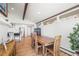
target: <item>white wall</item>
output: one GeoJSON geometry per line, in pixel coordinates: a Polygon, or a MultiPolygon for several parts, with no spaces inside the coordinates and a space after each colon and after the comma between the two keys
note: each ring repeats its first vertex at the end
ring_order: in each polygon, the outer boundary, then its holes
{"type": "Polygon", "coordinates": [[[7,35],[7,31],[8,27],[3,25],[0,25],[0,42],[1,44],[2,40],[3,37],[3,41],[7,41],[8,39],[7,35]]]}
{"type": "Polygon", "coordinates": [[[68,38],[67,38],[69,34],[69,33],[73,31],[73,29],[72,29],[76,23],[79,23],[79,17],[77,18],[75,18],[75,14],[74,16],[71,16],[63,19],[57,20],[51,24],[46,25],[42,25],[40,26],[42,30],[42,35],[46,36],[53,37],[58,34],[61,34],[62,36],[61,43],[61,47],[62,47],[71,51],[72,51],[70,48],[70,43],[68,38]]]}
{"type": "MultiPolygon", "coordinates": [[[[3,25],[0,20],[0,45],[2,43],[2,39],[3,37],[3,41],[7,41],[8,40],[7,33],[8,32],[18,32],[19,27],[24,27],[25,29],[25,36],[30,35],[30,29],[28,28],[27,30],[27,25],[36,25],[32,22],[28,21],[24,21],[21,19],[17,19],[16,17],[14,18],[9,18],[11,17],[8,18],[9,22],[15,23],[28,24],[26,25],[17,25],[13,28],[10,28],[7,24],[3,23],[3,25]],[[27,32],[28,32],[28,33],[27,34],[27,32]]],[[[5,17],[0,13],[0,19],[6,20],[5,19],[7,18],[5,17]]],[[[33,30],[32,29],[32,31],[33,31],[33,30]]]]}
{"type": "MultiPolygon", "coordinates": [[[[3,23],[0,21],[0,45],[2,42],[2,38],[5,43],[8,39],[7,34],[7,33],[9,26],[7,25],[3,22],[3,23]]],[[[0,20],[2,20],[6,19],[5,18],[0,12],[0,20]]]]}
{"type": "Polygon", "coordinates": [[[27,27],[27,25],[15,25],[14,30],[15,33],[19,32],[19,28],[22,27],[26,28],[25,29],[25,36],[26,36],[31,33],[28,33],[29,31],[27,27]]]}
{"type": "Polygon", "coordinates": [[[28,21],[24,20],[24,21],[21,19],[17,19],[13,21],[13,19],[8,20],[12,23],[15,23],[15,26],[14,27],[9,29],[9,32],[13,31],[14,32],[19,32],[19,27],[24,27],[25,29],[25,36],[29,36],[31,33],[31,29],[33,33],[33,29],[29,28],[31,27],[28,27],[34,25],[32,28],[36,27],[35,26],[35,23],[28,21]]]}

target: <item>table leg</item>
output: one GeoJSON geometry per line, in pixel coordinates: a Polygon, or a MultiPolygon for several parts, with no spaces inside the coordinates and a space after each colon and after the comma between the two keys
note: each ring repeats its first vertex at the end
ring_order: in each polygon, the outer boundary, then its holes
{"type": "Polygon", "coordinates": [[[45,46],[43,44],[43,57],[45,54],[45,46]]]}

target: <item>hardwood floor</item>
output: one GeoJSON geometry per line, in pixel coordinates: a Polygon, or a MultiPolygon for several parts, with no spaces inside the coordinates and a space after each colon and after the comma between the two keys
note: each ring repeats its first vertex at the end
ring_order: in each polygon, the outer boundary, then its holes
{"type": "Polygon", "coordinates": [[[34,51],[31,47],[31,41],[30,37],[26,37],[28,38],[23,39],[19,42],[16,43],[16,55],[21,56],[22,55],[23,56],[27,56],[25,55],[29,56],[33,56],[37,54],[34,53],[34,51]]]}
{"type": "MultiPolygon", "coordinates": [[[[36,56],[36,54],[34,50],[31,46],[31,38],[29,37],[25,37],[27,38],[20,40],[22,41],[16,42],[16,56],[36,56]]],[[[60,56],[67,56],[69,55],[63,52],[60,52],[60,56]]],[[[40,54],[39,52],[38,56],[42,56],[41,52],[40,54]]],[[[52,56],[50,53],[48,56],[52,56]]]]}

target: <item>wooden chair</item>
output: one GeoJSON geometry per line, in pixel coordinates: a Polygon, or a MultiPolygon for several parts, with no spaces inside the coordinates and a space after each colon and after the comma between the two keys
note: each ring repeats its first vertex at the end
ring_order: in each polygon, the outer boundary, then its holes
{"type": "Polygon", "coordinates": [[[0,56],[15,56],[16,54],[16,50],[15,46],[16,44],[15,40],[13,40],[11,41],[7,43],[6,42],[7,48],[7,49],[6,51],[3,45],[0,45],[0,46],[2,49],[0,51],[0,56]]]}
{"type": "Polygon", "coordinates": [[[60,49],[60,45],[61,35],[57,35],[59,36],[55,36],[54,40],[54,44],[52,45],[46,46],[46,56],[48,51],[49,52],[52,54],[54,55],[52,56],[57,56],[61,53],[59,53],[60,51],[59,47],[60,49]]]}
{"type": "Polygon", "coordinates": [[[32,48],[35,48],[35,43],[34,34],[31,34],[31,40],[32,38],[31,43],[32,48]]]}
{"type": "Polygon", "coordinates": [[[34,40],[33,44],[35,47],[35,51],[38,56],[38,51],[40,50],[37,50],[43,46],[38,42],[39,37],[35,34],[37,33],[35,33],[31,36],[33,36],[33,42],[34,40]]]}

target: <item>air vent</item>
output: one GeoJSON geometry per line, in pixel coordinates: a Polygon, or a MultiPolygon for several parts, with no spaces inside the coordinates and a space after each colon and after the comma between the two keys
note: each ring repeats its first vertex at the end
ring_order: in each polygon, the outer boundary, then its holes
{"type": "Polygon", "coordinates": [[[44,25],[51,24],[55,21],[56,21],[56,17],[53,17],[43,22],[44,25]]]}
{"type": "Polygon", "coordinates": [[[76,10],[68,13],[66,13],[60,16],[60,19],[69,17],[75,15],[79,15],[79,9],[76,10]]]}

